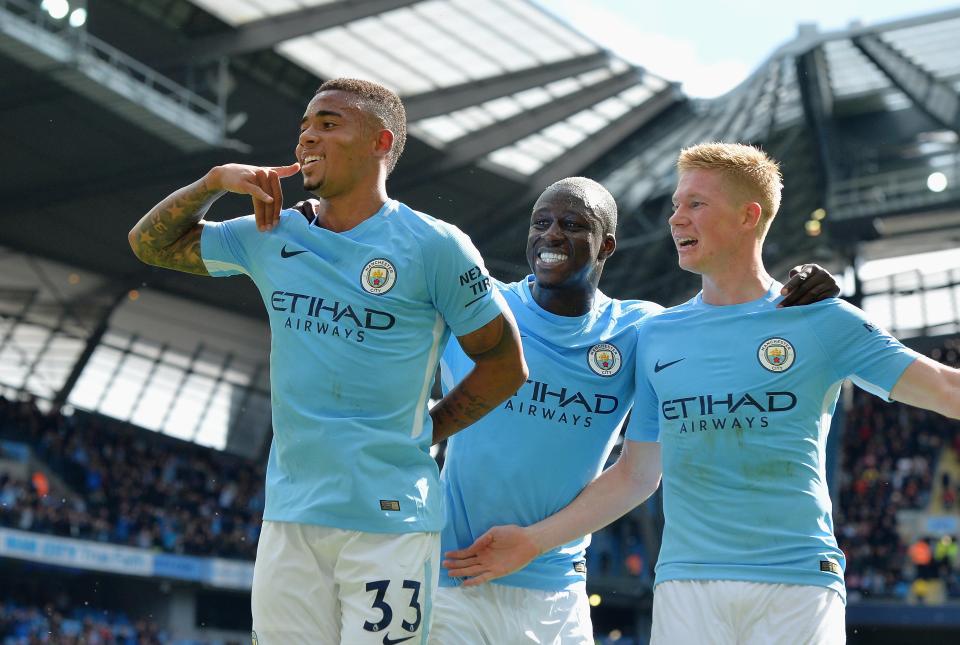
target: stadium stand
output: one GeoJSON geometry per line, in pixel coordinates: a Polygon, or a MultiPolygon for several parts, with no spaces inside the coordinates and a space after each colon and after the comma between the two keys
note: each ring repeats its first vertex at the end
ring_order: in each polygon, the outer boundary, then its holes
{"type": "MultiPolygon", "coordinates": [[[[858,390],[853,394],[854,404],[847,413],[846,430],[842,440],[839,499],[835,517],[838,540],[847,557],[846,582],[851,601],[867,598],[893,598],[918,602],[941,603],[950,598],[960,598],[956,551],[956,475],[957,451],[960,446],[960,423],[898,404],[887,404],[858,390]],[[917,515],[953,521],[933,535],[930,522],[917,515]]],[[[932,357],[954,366],[960,365],[957,338],[930,352],[932,357]]]]}
{"type": "Polygon", "coordinates": [[[15,403],[0,397],[0,438],[27,442],[38,458],[65,483],[65,489],[49,496],[34,483],[0,474],[0,524],[29,531],[108,542],[189,555],[253,559],[263,504],[263,469],[244,459],[174,440],[97,415],[78,412],[68,417],[58,412],[42,413],[30,397],[15,403]]]}

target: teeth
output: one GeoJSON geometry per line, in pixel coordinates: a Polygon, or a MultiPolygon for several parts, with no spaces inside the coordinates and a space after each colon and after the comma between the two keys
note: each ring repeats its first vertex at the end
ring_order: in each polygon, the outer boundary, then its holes
{"type": "Polygon", "coordinates": [[[306,164],[315,161],[319,161],[325,159],[325,156],[319,155],[308,155],[303,158],[303,163],[306,164]]]}
{"type": "Polygon", "coordinates": [[[683,237],[685,238],[676,238],[676,243],[680,246],[686,246],[694,244],[698,241],[693,238],[683,237]]]}
{"type": "Polygon", "coordinates": [[[539,253],[539,259],[546,263],[559,263],[564,261],[567,259],[567,255],[562,253],[546,250],[541,250],[539,253]]]}

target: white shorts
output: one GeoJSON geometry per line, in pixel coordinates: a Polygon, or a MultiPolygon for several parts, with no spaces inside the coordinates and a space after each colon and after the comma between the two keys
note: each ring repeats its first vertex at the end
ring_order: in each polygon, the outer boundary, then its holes
{"type": "Polygon", "coordinates": [[[294,523],[264,521],[259,541],[252,588],[253,642],[259,645],[389,645],[402,642],[415,645],[425,642],[432,619],[432,598],[437,585],[439,566],[439,533],[375,534],[294,523]]]}
{"type": "Polygon", "coordinates": [[[476,587],[442,587],[437,590],[434,601],[434,619],[428,645],[529,645],[533,643],[545,645],[594,645],[593,634],[585,582],[570,590],[562,591],[542,591],[487,583],[476,587]]]}
{"type": "Polygon", "coordinates": [[[837,591],[825,587],[722,580],[672,580],[656,585],[654,592],[651,645],[718,644],[762,645],[777,643],[827,645],[842,645],[846,640],[844,603],[837,591]]]}

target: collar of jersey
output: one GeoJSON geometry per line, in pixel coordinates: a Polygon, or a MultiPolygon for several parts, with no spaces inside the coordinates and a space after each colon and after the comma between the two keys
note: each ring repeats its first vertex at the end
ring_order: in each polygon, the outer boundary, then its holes
{"type": "Polygon", "coordinates": [[[695,304],[699,307],[710,309],[722,309],[726,311],[745,311],[769,308],[784,298],[780,294],[783,284],[774,279],[766,293],[758,299],[744,303],[733,305],[712,305],[703,301],[703,291],[699,292],[695,298],[695,304]]]}
{"type": "Polygon", "coordinates": [[[315,215],[309,223],[308,228],[312,231],[322,231],[322,234],[336,235],[352,239],[362,236],[369,229],[377,226],[388,216],[399,209],[399,201],[392,199],[387,199],[377,212],[351,229],[340,232],[333,232],[317,224],[317,216],[315,215]]]}
{"type": "Polygon", "coordinates": [[[566,330],[579,330],[588,328],[600,317],[610,299],[598,289],[596,295],[592,309],[582,316],[560,316],[544,309],[537,303],[532,294],[531,285],[535,277],[531,274],[519,282],[519,296],[528,310],[540,317],[566,330]]]}

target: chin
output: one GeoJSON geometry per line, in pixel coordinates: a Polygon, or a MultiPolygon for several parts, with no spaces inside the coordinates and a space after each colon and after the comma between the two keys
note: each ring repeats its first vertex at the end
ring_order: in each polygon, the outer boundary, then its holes
{"type": "Polygon", "coordinates": [[[678,259],[678,266],[683,270],[696,274],[702,274],[702,269],[698,266],[696,262],[691,259],[685,258],[681,256],[678,259]]]}

